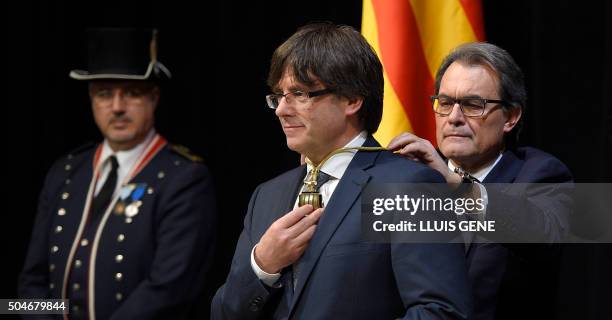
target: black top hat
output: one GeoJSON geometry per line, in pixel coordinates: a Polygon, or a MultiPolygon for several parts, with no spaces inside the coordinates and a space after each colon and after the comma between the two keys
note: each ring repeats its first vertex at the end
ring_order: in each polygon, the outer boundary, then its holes
{"type": "Polygon", "coordinates": [[[157,29],[130,29],[120,28],[110,29],[105,29],[88,29],[88,63],[87,70],[73,70],[69,73],[71,78],[78,80],[117,79],[126,80],[162,80],[172,78],[169,70],[157,60],[157,29]]]}

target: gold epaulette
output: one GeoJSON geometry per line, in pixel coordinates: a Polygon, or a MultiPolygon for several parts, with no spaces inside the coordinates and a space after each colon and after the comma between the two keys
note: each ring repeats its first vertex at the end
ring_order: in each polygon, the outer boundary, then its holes
{"type": "Polygon", "coordinates": [[[177,145],[171,144],[169,146],[170,150],[172,150],[182,156],[192,161],[193,162],[202,162],[203,158],[199,156],[192,153],[187,147],[181,145],[177,145]]]}

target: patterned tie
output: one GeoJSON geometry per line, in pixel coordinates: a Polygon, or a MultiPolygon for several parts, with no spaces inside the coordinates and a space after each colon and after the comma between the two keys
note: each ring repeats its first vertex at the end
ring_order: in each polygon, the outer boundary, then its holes
{"type": "Polygon", "coordinates": [[[111,169],[103,186],[98,194],[94,199],[92,205],[92,218],[95,218],[103,214],[110,202],[113,194],[116,187],[117,181],[117,170],[119,166],[118,161],[114,155],[109,157],[108,161],[112,162],[111,163],[111,169]]]}
{"type": "MultiPolygon", "coordinates": [[[[317,182],[315,187],[315,191],[319,191],[322,185],[329,181],[329,180],[333,177],[328,174],[320,170],[317,176],[317,182]]],[[[310,170],[304,180],[304,184],[302,187],[301,192],[303,192],[307,190],[307,181],[310,181],[312,174],[313,170],[310,170]]]]}
{"type": "Polygon", "coordinates": [[[319,191],[318,191],[324,183],[325,183],[332,177],[327,174],[323,172],[317,170],[315,171],[319,173],[316,176],[316,181],[310,181],[314,178],[312,176],[316,169],[312,169],[304,180],[304,185],[298,197],[298,205],[301,206],[308,204],[312,205],[315,209],[323,207],[323,198],[319,191]]]}

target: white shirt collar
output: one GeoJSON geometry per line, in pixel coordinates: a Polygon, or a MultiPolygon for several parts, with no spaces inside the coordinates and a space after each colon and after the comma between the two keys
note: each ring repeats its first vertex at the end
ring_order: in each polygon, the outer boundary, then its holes
{"type": "MultiPolygon", "coordinates": [[[[357,151],[358,150],[351,150],[345,152],[339,153],[334,155],[325,162],[321,168],[321,171],[331,176],[336,179],[341,179],[348,166],[352,160],[357,151]]],[[[354,147],[358,147],[362,146],[365,142],[367,138],[367,131],[362,131],[343,147],[347,148],[354,147]]],[[[310,161],[307,161],[307,169],[309,173],[313,167],[310,161]]]]}
{"type": "MultiPolygon", "coordinates": [[[[107,139],[104,140],[101,154],[100,159],[103,166],[108,165],[106,161],[110,156],[115,155],[117,159],[119,165],[118,172],[119,177],[125,177],[128,173],[133,167],[141,154],[149,143],[155,136],[155,130],[151,129],[144,140],[133,148],[129,150],[113,151],[108,142],[107,139]]],[[[122,179],[118,181],[122,181],[122,179]]]]}
{"type": "MultiPolygon", "coordinates": [[[[495,166],[501,159],[504,153],[500,153],[497,158],[488,165],[484,167],[476,172],[467,172],[471,175],[476,178],[481,182],[482,182],[495,166]]],[[[449,159],[448,164],[449,169],[453,172],[456,167],[456,166],[453,162],[453,161],[449,159]]]]}

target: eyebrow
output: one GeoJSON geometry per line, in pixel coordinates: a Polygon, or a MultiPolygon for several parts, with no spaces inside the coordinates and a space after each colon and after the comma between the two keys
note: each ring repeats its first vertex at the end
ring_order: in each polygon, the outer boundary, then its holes
{"type": "MultiPolygon", "coordinates": [[[[306,86],[293,85],[287,89],[287,92],[291,92],[300,91],[304,92],[310,90],[305,87],[306,86]]],[[[278,86],[274,88],[273,89],[272,91],[276,94],[282,94],[282,91],[278,86]]]]}
{"type": "Polygon", "coordinates": [[[472,99],[484,99],[484,98],[478,95],[473,95],[475,94],[470,95],[462,96],[458,98],[453,98],[447,95],[443,94],[439,94],[438,97],[450,98],[454,100],[472,99]]]}

